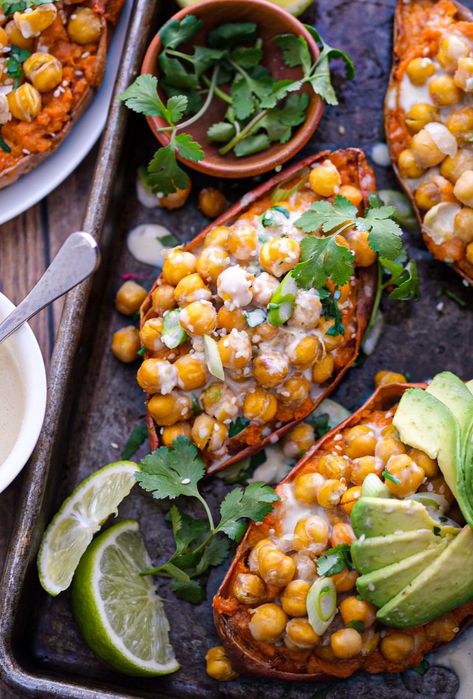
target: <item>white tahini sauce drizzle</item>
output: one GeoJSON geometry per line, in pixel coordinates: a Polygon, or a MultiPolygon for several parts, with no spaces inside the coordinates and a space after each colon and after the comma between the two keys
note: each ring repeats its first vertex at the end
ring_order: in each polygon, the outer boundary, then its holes
{"type": "Polygon", "coordinates": [[[433,665],[437,665],[451,669],[458,677],[460,684],[459,689],[456,695],[456,699],[470,699],[473,695],[473,629],[467,630],[460,637],[437,651],[428,655],[428,661],[433,665]]]}
{"type": "Polygon", "coordinates": [[[381,142],[374,145],[371,151],[371,155],[372,159],[375,163],[381,167],[389,167],[391,164],[391,159],[390,155],[389,150],[386,144],[381,142]]]}
{"type": "Polygon", "coordinates": [[[248,481],[253,482],[262,481],[266,483],[278,483],[289,471],[288,459],[283,453],[280,447],[276,446],[267,446],[265,449],[266,461],[256,468],[252,476],[248,481]]]}
{"type": "Polygon", "coordinates": [[[128,233],[127,240],[127,245],[129,253],[139,262],[150,265],[154,267],[161,267],[163,262],[163,251],[167,248],[162,244],[160,239],[165,236],[170,235],[170,231],[161,225],[153,224],[140,224],[134,228],[128,233]]]}

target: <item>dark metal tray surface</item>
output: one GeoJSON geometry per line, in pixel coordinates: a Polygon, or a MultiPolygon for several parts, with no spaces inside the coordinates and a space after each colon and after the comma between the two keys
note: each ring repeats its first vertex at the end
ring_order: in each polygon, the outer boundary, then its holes
{"type": "MultiPolygon", "coordinates": [[[[84,227],[100,239],[104,263],[93,281],[68,295],[53,357],[47,417],[41,438],[29,466],[1,587],[0,606],[0,668],[3,679],[25,695],[90,699],[97,697],[168,697],[306,699],[325,696],[334,699],[361,697],[365,699],[430,697],[455,698],[459,680],[449,669],[432,667],[423,675],[413,672],[373,678],[363,675],[338,683],[287,684],[244,677],[222,685],[206,676],[204,659],[207,649],[218,642],[212,623],[211,598],[224,574],[225,564],[209,576],[207,601],[196,607],[176,599],[165,582],[158,581],[171,625],[171,635],[182,669],[171,677],[144,680],[119,675],[98,661],[82,640],[72,617],[68,592],[52,600],[40,589],[34,562],[43,529],[64,498],[88,473],[117,458],[135,422],[144,412],[143,396],[135,382],[136,367],[120,365],[110,353],[111,334],[127,322],[114,311],[113,298],[125,272],[143,273],[146,285],[151,285],[156,271],[135,262],[126,251],[126,231],[140,223],[161,223],[185,242],[208,224],[196,207],[197,191],[206,184],[219,185],[232,203],[261,180],[219,183],[193,174],[194,191],[189,205],[175,212],[140,207],[135,195],[135,169],[149,158],[155,145],[141,117],[131,117],[125,133],[125,115],[114,100],[99,156],[84,227]]],[[[373,388],[373,376],[381,367],[406,372],[414,382],[447,368],[468,379],[473,373],[470,347],[473,338],[472,293],[448,267],[431,259],[420,238],[406,235],[411,254],[418,262],[422,283],[422,298],[417,304],[385,303],[385,329],[375,352],[351,371],[333,397],[352,410],[360,405],[373,388]],[[441,293],[446,287],[465,300],[471,308],[463,308],[441,293]]],[[[361,146],[369,155],[374,144],[383,140],[382,109],[390,65],[391,35],[394,0],[320,0],[306,16],[334,46],[343,46],[356,61],[357,81],[345,85],[337,78],[341,104],[326,111],[318,132],[299,158],[327,147],[361,146]]],[[[136,489],[120,508],[119,516],[139,519],[151,555],[158,561],[171,552],[172,541],[164,517],[166,508],[136,489]]],[[[137,71],[146,42],[163,19],[154,17],[156,4],[148,0],[137,0],[116,94],[123,90],[137,71]]],[[[216,505],[227,488],[216,478],[205,484],[206,496],[216,505]]],[[[396,187],[391,170],[375,167],[380,187],[396,187]]],[[[176,9],[166,0],[165,15],[176,9]]]]}

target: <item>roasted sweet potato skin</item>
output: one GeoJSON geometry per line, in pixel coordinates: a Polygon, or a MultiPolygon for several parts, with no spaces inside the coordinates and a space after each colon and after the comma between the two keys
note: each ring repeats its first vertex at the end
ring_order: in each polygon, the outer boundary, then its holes
{"type": "MultiPolygon", "coordinates": [[[[358,356],[363,336],[370,318],[377,278],[377,264],[370,267],[358,268],[358,292],[356,308],[354,314],[356,321],[356,335],[346,345],[343,366],[339,367],[330,383],[315,401],[308,401],[295,412],[294,418],[269,435],[264,436],[260,433],[253,435],[250,430],[246,430],[246,442],[238,436],[231,441],[229,457],[213,465],[205,452],[201,455],[207,460],[209,474],[218,472],[237,462],[250,456],[268,444],[282,437],[289,429],[302,420],[336,387],[358,356]]],[[[319,162],[329,159],[335,164],[346,181],[357,182],[363,196],[365,206],[367,206],[369,194],[375,191],[376,187],[374,175],[360,149],[350,148],[331,152],[327,151],[311,156],[303,161],[283,171],[245,196],[185,246],[186,250],[193,251],[200,245],[207,234],[212,228],[222,225],[229,225],[260,201],[265,199],[279,185],[290,186],[306,173],[308,168],[319,162]]],[[[153,314],[151,295],[159,282],[159,276],[141,308],[141,327],[153,314]]],[[[159,436],[153,418],[148,413],[147,418],[150,446],[153,451],[159,446],[159,436]]]]}
{"type": "MultiPolygon", "coordinates": [[[[389,85],[386,97],[384,114],[386,135],[394,171],[403,189],[411,202],[421,229],[425,244],[434,257],[443,261],[446,255],[446,251],[434,243],[423,225],[423,216],[415,200],[414,193],[400,174],[397,162],[400,152],[409,146],[411,138],[405,122],[406,114],[398,104],[393,104],[390,98],[391,93],[397,88],[405,73],[407,65],[411,59],[422,56],[425,46],[433,54],[438,50],[440,31],[429,27],[429,17],[434,7],[438,8],[438,14],[443,16],[444,22],[449,23],[453,18],[463,23],[473,23],[473,12],[455,0],[418,0],[414,3],[407,3],[402,0],[397,0],[394,23],[393,50],[393,62],[389,85]]],[[[473,266],[464,258],[458,259],[457,249],[451,245],[452,266],[469,284],[473,285],[473,266]]],[[[464,24],[464,30],[470,39],[473,34],[473,24],[469,25],[464,24]]]]}
{"type": "MultiPolygon", "coordinates": [[[[378,649],[366,656],[361,655],[352,659],[323,659],[310,650],[289,651],[284,645],[277,646],[255,641],[248,629],[250,614],[248,607],[239,603],[232,593],[233,582],[238,573],[248,572],[247,559],[249,552],[258,541],[268,536],[277,519],[277,504],[274,511],[260,524],[251,524],[239,546],[222,583],[213,600],[213,613],[215,626],[235,669],[243,673],[271,679],[298,681],[327,680],[337,678],[347,678],[359,670],[374,674],[385,672],[401,672],[408,668],[418,665],[428,653],[442,645],[441,641],[428,638],[422,626],[411,629],[416,639],[413,652],[405,661],[397,663],[388,661],[378,649]]],[[[321,438],[304,456],[276,488],[276,492],[284,484],[294,481],[311,459],[345,427],[354,427],[374,410],[390,410],[398,401],[407,388],[418,387],[425,388],[425,384],[390,384],[379,387],[363,406],[342,423],[321,438]]],[[[449,613],[461,632],[470,625],[473,619],[473,602],[469,602],[449,613]]]]}

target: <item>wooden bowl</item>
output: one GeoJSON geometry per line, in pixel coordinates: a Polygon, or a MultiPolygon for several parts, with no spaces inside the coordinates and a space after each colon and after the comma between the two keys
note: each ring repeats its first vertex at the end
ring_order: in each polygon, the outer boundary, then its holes
{"type": "MultiPolygon", "coordinates": [[[[204,21],[203,29],[192,39],[192,44],[203,45],[208,31],[223,23],[253,21],[258,25],[258,33],[262,37],[265,56],[263,63],[277,79],[297,79],[301,74],[300,68],[289,68],[283,63],[280,50],[273,41],[273,36],[288,33],[304,36],[315,62],[320,52],[314,40],[302,23],[284,10],[265,0],[203,0],[203,2],[184,9],[175,14],[172,19],[181,20],[188,15],[193,15],[204,21]]],[[[274,143],[265,151],[239,159],[231,152],[222,157],[218,151],[222,144],[213,144],[208,141],[206,133],[210,125],[223,119],[227,105],[216,97],[202,118],[184,130],[202,145],[205,155],[203,160],[196,162],[179,159],[190,167],[204,173],[223,178],[241,178],[261,174],[281,165],[302,149],[316,129],[323,112],[323,101],[307,85],[303,88],[310,98],[305,122],[295,130],[290,140],[284,144],[274,143]]],[[[158,58],[161,48],[159,32],[153,39],[145,55],[141,73],[159,76],[158,58]]],[[[159,117],[147,117],[148,124],[159,142],[164,146],[168,145],[169,137],[166,132],[160,132],[159,128],[168,125],[159,117]]],[[[186,51],[190,45],[178,49],[186,51]]]]}

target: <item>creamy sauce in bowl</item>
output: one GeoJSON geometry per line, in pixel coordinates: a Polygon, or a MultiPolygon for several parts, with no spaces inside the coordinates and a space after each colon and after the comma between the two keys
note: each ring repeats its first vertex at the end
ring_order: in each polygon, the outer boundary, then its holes
{"type": "Polygon", "coordinates": [[[13,353],[9,347],[8,341],[0,345],[0,468],[12,450],[20,433],[23,421],[25,409],[25,400],[24,389],[18,366],[13,353]]]}

